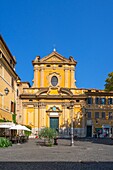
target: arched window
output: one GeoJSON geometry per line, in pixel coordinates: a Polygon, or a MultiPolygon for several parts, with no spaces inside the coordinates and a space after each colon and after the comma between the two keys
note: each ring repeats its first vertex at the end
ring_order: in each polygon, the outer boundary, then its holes
{"type": "Polygon", "coordinates": [[[54,87],[55,86],[58,84],[58,78],[55,76],[54,75],[51,79],[51,83],[54,87]]]}

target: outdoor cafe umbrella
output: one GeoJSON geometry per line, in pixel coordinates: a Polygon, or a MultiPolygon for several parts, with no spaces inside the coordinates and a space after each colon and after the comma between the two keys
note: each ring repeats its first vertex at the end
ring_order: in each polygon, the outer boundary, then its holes
{"type": "Polygon", "coordinates": [[[12,125],[2,124],[0,125],[0,129],[2,129],[2,135],[3,133],[5,137],[6,135],[6,129],[9,129],[11,126],[12,125]]]}
{"type": "Polygon", "coordinates": [[[28,131],[32,131],[30,129],[25,126],[23,126],[23,130],[28,131]]]}
{"type": "Polygon", "coordinates": [[[20,125],[16,125],[14,126],[13,126],[9,129],[14,130],[21,130],[32,131],[30,129],[24,126],[20,125]]]}
{"type": "Polygon", "coordinates": [[[0,128],[2,128],[6,129],[11,127],[11,125],[7,125],[4,124],[0,125],[0,128]]]}
{"type": "MultiPolygon", "coordinates": [[[[17,130],[17,135],[19,135],[19,130],[21,130],[32,131],[30,129],[24,126],[18,124],[18,125],[13,126],[9,129],[12,130],[17,130]]],[[[19,143],[19,138],[18,140],[18,145],[19,143]]]]}

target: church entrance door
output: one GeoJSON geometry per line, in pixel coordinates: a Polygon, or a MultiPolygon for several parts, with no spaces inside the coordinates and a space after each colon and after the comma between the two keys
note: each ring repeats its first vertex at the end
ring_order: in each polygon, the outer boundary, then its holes
{"type": "Polygon", "coordinates": [[[59,125],[59,117],[50,117],[50,128],[57,129],[58,131],[59,125]]]}

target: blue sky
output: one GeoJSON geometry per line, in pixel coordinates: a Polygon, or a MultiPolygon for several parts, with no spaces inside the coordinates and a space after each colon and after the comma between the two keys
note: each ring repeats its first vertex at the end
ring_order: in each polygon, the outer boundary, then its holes
{"type": "Polygon", "coordinates": [[[12,55],[16,56],[17,63],[16,68],[17,73],[20,77],[22,81],[29,81],[32,85],[33,73],[32,59],[33,61],[38,54],[41,58],[49,54],[53,51],[55,45],[57,52],[67,58],[72,55],[77,62],[76,71],[77,88],[91,88],[104,89],[105,80],[107,77],[108,73],[113,71],[113,5],[113,0],[9,0],[0,0],[0,33],[4,39],[10,50],[12,55]]]}

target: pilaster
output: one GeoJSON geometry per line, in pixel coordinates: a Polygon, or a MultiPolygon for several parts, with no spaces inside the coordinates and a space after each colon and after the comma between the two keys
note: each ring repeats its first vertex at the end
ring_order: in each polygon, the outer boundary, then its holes
{"type": "Polygon", "coordinates": [[[22,120],[22,124],[26,125],[27,123],[27,105],[25,104],[24,103],[23,108],[22,120]]]}
{"type": "Polygon", "coordinates": [[[71,88],[75,88],[75,71],[74,66],[70,68],[72,69],[70,70],[71,74],[71,88]]]}
{"type": "Polygon", "coordinates": [[[36,66],[34,68],[34,87],[39,87],[39,82],[38,84],[39,78],[39,68],[40,67],[36,66]]]}
{"type": "Polygon", "coordinates": [[[46,125],[46,108],[44,107],[46,107],[45,103],[39,103],[39,108],[40,112],[39,119],[39,128],[47,126],[46,125]]]}
{"type": "Polygon", "coordinates": [[[44,85],[44,67],[45,66],[41,65],[40,70],[40,87],[43,87],[44,85]]]}
{"type": "Polygon", "coordinates": [[[68,87],[68,79],[69,81],[68,76],[69,76],[68,73],[69,68],[66,66],[65,65],[64,73],[65,79],[65,83],[64,81],[65,87],[69,88],[68,87]]]}

